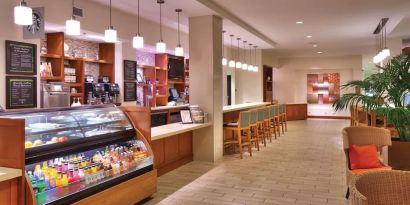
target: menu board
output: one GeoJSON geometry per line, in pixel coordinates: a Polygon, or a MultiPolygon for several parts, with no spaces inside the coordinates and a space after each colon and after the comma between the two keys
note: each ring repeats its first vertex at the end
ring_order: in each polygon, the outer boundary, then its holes
{"type": "Polygon", "coordinates": [[[124,101],[135,101],[137,100],[137,96],[136,83],[134,82],[124,82],[124,101]]]}
{"type": "Polygon", "coordinates": [[[6,74],[25,75],[36,75],[37,59],[37,45],[35,44],[21,43],[23,42],[8,41],[7,39],[6,44],[6,74]]]}
{"type": "Polygon", "coordinates": [[[124,80],[130,80],[135,81],[136,79],[137,62],[136,61],[124,60],[124,80]]]}
{"type": "Polygon", "coordinates": [[[35,77],[30,77],[10,76],[6,76],[6,107],[7,109],[30,108],[37,107],[37,97],[36,83],[37,81],[35,77]]]}

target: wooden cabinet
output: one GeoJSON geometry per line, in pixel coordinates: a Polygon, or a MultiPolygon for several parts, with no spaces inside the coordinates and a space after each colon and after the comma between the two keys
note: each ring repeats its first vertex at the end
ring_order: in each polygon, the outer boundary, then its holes
{"type": "Polygon", "coordinates": [[[307,104],[286,104],[286,113],[287,119],[288,121],[297,120],[306,120],[308,116],[307,115],[307,104]]]}
{"type": "Polygon", "coordinates": [[[0,205],[18,205],[23,203],[19,203],[19,198],[22,196],[19,196],[19,190],[20,188],[19,184],[20,182],[18,181],[22,179],[21,178],[22,177],[17,178],[1,182],[0,183],[0,205]]]}
{"type": "Polygon", "coordinates": [[[273,82],[272,78],[273,72],[273,68],[265,65],[263,67],[263,98],[264,102],[272,102],[273,98],[273,82]]]}

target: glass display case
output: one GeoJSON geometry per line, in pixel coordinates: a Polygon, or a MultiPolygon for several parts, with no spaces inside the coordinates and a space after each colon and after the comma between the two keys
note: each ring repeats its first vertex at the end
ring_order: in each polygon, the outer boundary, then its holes
{"type": "Polygon", "coordinates": [[[130,121],[123,111],[112,105],[102,105],[100,106],[92,106],[58,109],[46,109],[24,112],[1,114],[0,118],[25,119],[25,162],[26,176],[31,184],[31,188],[35,196],[36,204],[70,204],[113,186],[153,170],[153,155],[147,151],[147,145],[137,138],[135,129],[130,121]]]}

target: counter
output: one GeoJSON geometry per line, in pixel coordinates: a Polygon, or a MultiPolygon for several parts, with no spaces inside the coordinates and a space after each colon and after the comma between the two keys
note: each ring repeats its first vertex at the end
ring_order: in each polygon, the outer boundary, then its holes
{"type": "Polygon", "coordinates": [[[191,131],[202,128],[207,127],[212,125],[212,123],[208,122],[209,123],[199,124],[190,124],[174,123],[151,128],[151,140],[153,141],[157,140],[171,136],[177,135],[182,133],[191,131]]]}
{"type": "Polygon", "coordinates": [[[265,106],[271,104],[270,102],[256,102],[252,103],[248,103],[232,105],[228,106],[224,106],[223,109],[223,113],[226,113],[236,111],[249,109],[258,107],[265,106]]]}
{"type": "Polygon", "coordinates": [[[168,172],[192,161],[193,161],[193,131],[196,130],[207,127],[212,126],[212,123],[198,124],[189,124],[174,123],[151,128],[151,147],[154,153],[155,158],[154,159],[156,167],[158,171],[158,177],[168,172]]]}
{"type": "Polygon", "coordinates": [[[172,109],[176,109],[185,108],[189,106],[189,104],[185,104],[183,105],[169,106],[165,106],[151,107],[151,111],[163,111],[172,109]]]}
{"type": "Polygon", "coordinates": [[[23,170],[10,168],[0,167],[0,182],[6,181],[12,179],[22,176],[22,171],[23,170]]]}

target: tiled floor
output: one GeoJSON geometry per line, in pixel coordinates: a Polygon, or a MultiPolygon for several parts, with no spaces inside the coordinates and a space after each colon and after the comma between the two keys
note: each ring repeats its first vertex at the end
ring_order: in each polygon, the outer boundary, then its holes
{"type": "Polygon", "coordinates": [[[344,155],[342,148],[341,129],[349,124],[348,120],[309,120],[305,121],[288,122],[288,132],[273,143],[268,143],[267,147],[257,153],[256,149],[252,158],[247,153],[242,161],[237,155],[225,156],[222,161],[215,164],[202,162],[193,162],[158,178],[158,191],[151,200],[144,202],[146,204],[161,204],[165,205],[174,204],[269,204],[328,204],[337,205],[346,203],[344,199],[345,187],[344,155]]]}

